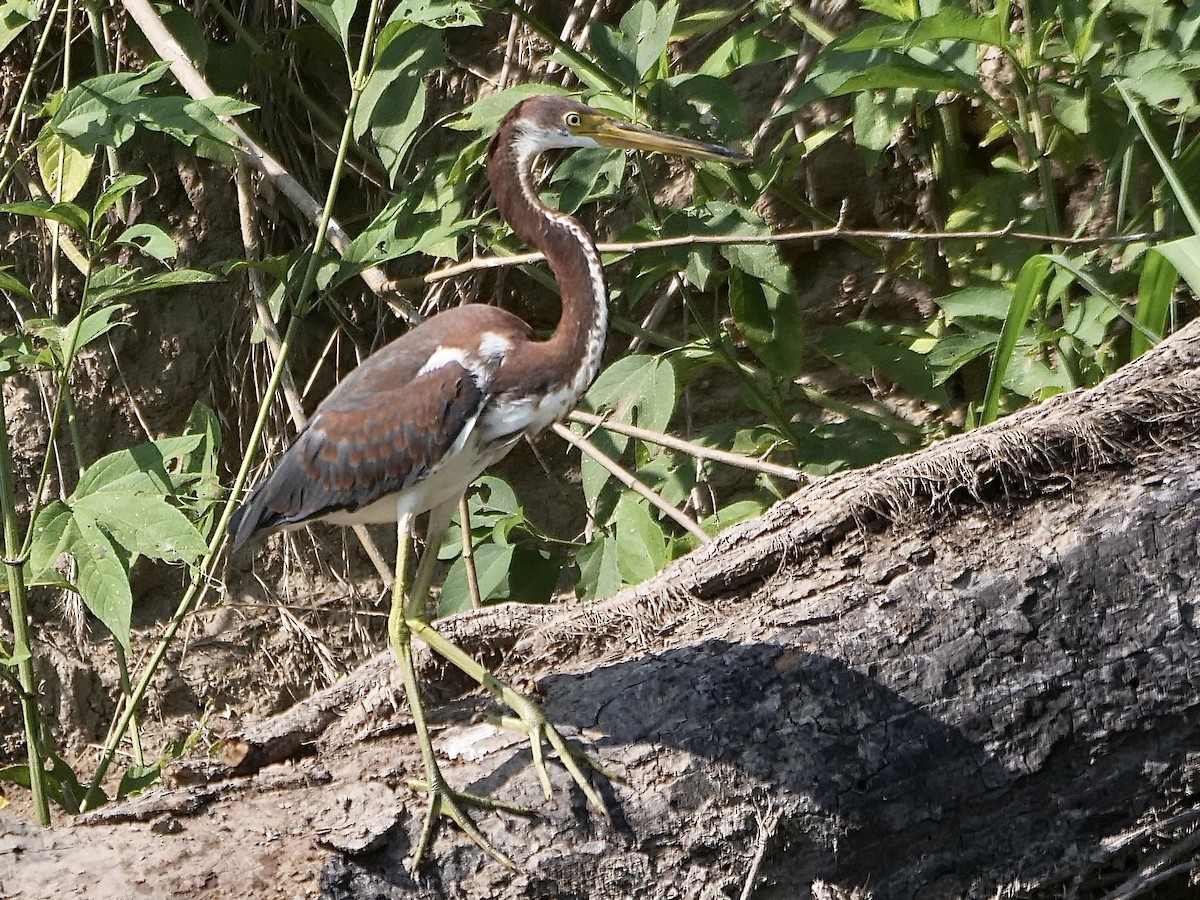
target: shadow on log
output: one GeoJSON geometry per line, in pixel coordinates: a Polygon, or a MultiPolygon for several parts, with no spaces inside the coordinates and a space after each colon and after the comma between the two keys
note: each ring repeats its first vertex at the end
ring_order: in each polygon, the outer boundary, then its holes
{"type": "Polygon", "coordinates": [[[604,603],[534,614],[499,607],[452,622],[446,631],[483,656],[503,656],[501,674],[541,691],[552,719],[574,730],[627,779],[613,788],[614,825],[593,821],[562,771],[554,772],[558,806],[543,804],[524,743],[478,720],[489,702],[437,677],[440,669],[426,658],[424,675],[441,698],[437,744],[452,783],[537,808],[537,816],[481,815],[483,832],[522,869],[507,873],[446,827],[419,882],[404,871],[421,805],[404,783],[421,768],[386,662],[237,738],[242,775],[149,794],[88,816],[89,825],[49,834],[20,832],[28,850],[14,870],[20,884],[79,862],[73,851],[112,848],[118,839],[154,841],[154,853],[94,867],[107,890],[140,877],[162,896],[264,896],[381,897],[731,898],[1184,897],[1197,859],[1195,776],[1200,745],[1200,644],[1196,634],[1200,391],[1200,326],[1193,325],[1092,391],[1062,397],[907,457],[822,480],[672,567],[651,582],[604,603]],[[305,747],[304,758],[273,762],[264,747],[305,747]],[[166,817],[182,826],[166,837],[142,822],[166,817]],[[309,730],[279,738],[301,720],[309,730]]]}

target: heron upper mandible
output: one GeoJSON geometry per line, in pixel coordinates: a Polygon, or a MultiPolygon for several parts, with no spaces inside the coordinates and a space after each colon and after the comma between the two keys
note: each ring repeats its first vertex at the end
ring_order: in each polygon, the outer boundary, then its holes
{"type": "Polygon", "coordinates": [[[422,709],[411,650],[414,633],[439,654],[494,693],[515,712],[530,740],[533,762],[547,799],[553,795],[543,756],[543,741],[547,741],[591,804],[607,817],[606,807],[585,769],[605,774],[597,762],[567,743],[536,704],[515,691],[435,630],[427,620],[426,605],[438,548],[456,505],[472,481],[527,435],[536,435],[570,413],[599,371],[607,327],[608,295],[600,256],[590,235],[577,220],[540,202],[533,180],[533,162],[544,151],[557,148],[627,148],[737,164],[749,161],[742,153],[628,124],[566,97],[540,94],[521,101],[502,120],[487,153],[487,171],[499,212],[520,238],[543,252],[560,286],[562,309],[557,328],[547,340],[536,340],[532,328],[517,316],[491,305],[468,304],[439,313],[379,350],[349,374],[320,404],[307,426],[229,521],[234,551],[256,533],[322,520],[342,525],[398,522],[398,547],[388,634],[402,674],[423,759],[430,802],[411,865],[415,873],[428,849],[440,815],[449,817],[497,862],[512,868],[514,864],[484,838],[462,806],[512,807],[448,787],[437,764],[422,709]],[[429,511],[425,548],[410,587],[405,588],[411,529],[416,516],[429,511]]]}

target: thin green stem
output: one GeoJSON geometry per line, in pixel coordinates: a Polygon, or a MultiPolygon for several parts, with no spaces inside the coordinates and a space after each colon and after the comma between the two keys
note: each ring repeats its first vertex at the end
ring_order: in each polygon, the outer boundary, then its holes
{"type": "Polygon", "coordinates": [[[34,809],[39,823],[47,826],[51,823],[42,750],[42,728],[39,708],[23,568],[16,556],[20,543],[15,501],[14,481],[4,405],[0,402],[0,508],[2,508],[6,574],[14,640],[14,654],[18,659],[19,693],[27,747],[27,762],[34,809]]]}
{"type": "MultiPolygon", "coordinates": [[[[119,685],[127,705],[130,703],[131,688],[127,660],[123,647],[114,639],[113,644],[119,675],[119,685]]],[[[136,710],[130,720],[129,735],[132,747],[135,765],[144,768],[145,762],[136,710]]]]}
{"type": "MultiPolygon", "coordinates": [[[[27,112],[26,105],[35,75],[39,69],[41,60],[63,0],[55,0],[46,17],[44,26],[20,92],[12,109],[12,114],[3,140],[0,144],[0,160],[7,159],[17,132],[17,126],[21,119],[27,112]]],[[[9,169],[0,176],[0,195],[4,191],[14,169],[9,169]]]]}

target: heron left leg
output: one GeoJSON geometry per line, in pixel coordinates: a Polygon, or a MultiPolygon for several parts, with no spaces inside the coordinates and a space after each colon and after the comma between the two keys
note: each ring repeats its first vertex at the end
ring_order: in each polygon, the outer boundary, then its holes
{"type": "Polygon", "coordinates": [[[405,627],[427,644],[432,650],[494,694],[516,713],[518,720],[505,720],[504,724],[517,727],[529,737],[534,767],[547,800],[552,799],[552,788],[544,757],[544,742],[548,742],[592,806],[608,819],[608,808],[585,772],[586,767],[613,781],[614,776],[597,761],[568,743],[546,716],[541,707],[496,677],[486,668],[437,631],[428,621],[425,604],[431,582],[433,564],[442,535],[448,526],[453,505],[448,504],[431,511],[426,550],[417,573],[407,610],[405,627]]]}
{"type": "Polygon", "coordinates": [[[488,841],[461,806],[465,803],[508,809],[516,813],[524,810],[491,799],[453,790],[446,782],[438,767],[423,710],[412,652],[412,622],[424,621],[431,574],[439,543],[448,521],[438,521],[439,509],[431,513],[427,544],[411,587],[406,590],[410,535],[413,516],[406,514],[399,517],[397,554],[389,622],[389,636],[391,645],[400,667],[426,774],[426,781],[417,785],[429,794],[429,804],[411,864],[411,872],[417,872],[430,845],[439,819],[443,815],[449,818],[492,858],[505,867],[515,869],[515,864],[488,841]]]}

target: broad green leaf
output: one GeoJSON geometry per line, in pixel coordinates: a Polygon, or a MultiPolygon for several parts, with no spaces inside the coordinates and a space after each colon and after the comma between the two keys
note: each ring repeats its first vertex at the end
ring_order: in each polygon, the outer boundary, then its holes
{"type": "Polygon", "coordinates": [[[70,550],[70,537],[68,533],[71,525],[72,513],[70,507],[56,499],[40,510],[33,527],[34,534],[30,549],[29,568],[31,580],[43,578],[47,573],[52,572],[61,555],[70,550]]]}
{"type": "Polygon", "coordinates": [[[13,293],[27,300],[31,301],[35,299],[33,294],[27,286],[18,279],[6,271],[6,267],[0,267],[0,291],[13,293]]]}
{"type": "Polygon", "coordinates": [[[601,24],[594,25],[590,31],[590,42],[597,62],[626,86],[636,87],[662,56],[670,41],[672,29],[678,12],[678,3],[668,0],[659,11],[650,0],[639,0],[621,18],[618,29],[613,29],[601,24]]]}
{"type": "Polygon", "coordinates": [[[135,492],[163,495],[172,494],[174,487],[173,477],[168,473],[168,463],[181,459],[196,449],[205,438],[200,434],[189,434],[184,436],[166,438],[111,453],[94,462],[82,475],[71,497],[72,502],[98,491],[135,492]]]}
{"type": "MultiPolygon", "coordinates": [[[[507,580],[515,549],[513,545],[500,545],[486,543],[474,549],[474,556],[481,600],[486,603],[507,580]]],[[[460,557],[451,567],[443,583],[438,606],[439,617],[467,610],[472,607],[464,560],[460,557]]]]}
{"type": "Polygon", "coordinates": [[[1135,317],[1143,329],[1132,329],[1130,335],[1130,359],[1135,359],[1149,350],[1165,334],[1172,301],[1179,274],[1175,266],[1156,248],[1145,254],[1139,282],[1138,299],[1135,317]]]}
{"type": "Polygon", "coordinates": [[[993,359],[980,417],[980,424],[987,424],[998,418],[1001,389],[1006,380],[1018,339],[1028,325],[1038,297],[1052,264],[1052,260],[1045,255],[1039,254],[1030,258],[1021,269],[1013,294],[1013,300],[1005,319],[1000,338],[993,359]]]}
{"type": "Polygon", "coordinates": [[[93,166],[94,154],[85,153],[64,142],[60,136],[45,126],[38,137],[36,148],[39,173],[47,194],[62,201],[73,201],[87,182],[93,166]]]}
{"type": "Polygon", "coordinates": [[[854,94],[853,136],[857,147],[879,154],[891,146],[901,132],[913,110],[916,92],[909,89],[864,91],[854,94]]]}
{"type": "Polygon", "coordinates": [[[469,0],[398,0],[389,19],[389,24],[393,22],[421,24],[440,31],[449,28],[468,26],[478,26],[483,24],[479,14],[469,0]]]}
{"type": "Polygon", "coordinates": [[[127,652],[130,648],[130,631],[132,596],[125,565],[115,546],[94,522],[80,514],[74,514],[68,530],[69,550],[75,558],[77,572],[76,585],[81,598],[87,607],[109,630],[127,652]]]}
{"type": "Polygon", "coordinates": [[[82,82],[69,90],[48,126],[84,154],[93,154],[99,146],[119,147],[132,136],[135,130],[135,122],[126,109],[128,105],[143,96],[142,92],[165,76],[169,68],[169,63],[157,61],[147,65],[142,71],[97,76],[82,82]]]}
{"type": "Polygon", "coordinates": [[[865,378],[871,378],[880,375],[898,383],[908,393],[949,409],[951,404],[944,390],[935,383],[924,358],[907,347],[911,338],[902,329],[877,325],[865,320],[860,320],[832,329],[817,342],[818,349],[829,358],[865,378]]]}
{"type": "Polygon", "coordinates": [[[662,529],[646,507],[646,502],[629,494],[623,494],[618,502],[613,519],[613,526],[617,547],[617,564],[623,582],[628,585],[638,584],[658,573],[666,563],[666,539],[662,529]]]}
{"type": "Polygon", "coordinates": [[[114,328],[125,323],[120,317],[128,308],[125,304],[113,304],[94,311],[81,320],[78,315],[67,325],[61,325],[51,320],[32,320],[26,323],[29,330],[50,344],[58,360],[64,362],[79,350],[114,328]]]}
{"type": "Polygon", "coordinates": [[[94,222],[101,220],[109,209],[122,197],[144,182],[146,178],[140,175],[126,175],[119,178],[101,193],[94,206],[92,216],[94,222]]]}
{"type": "Polygon", "coordinates": [[[1011,303],[1012,292],[1001,287],[978,287],[968,288],[934,300],[948,321],[964,318],[983,318],[1001,320],[1005,318],[1011,303]]]}
{"type": "Polygon", "coordinates": [[[349,53],[349,29],[357,4],[357,0],[300,0],[301,5],[307,10],[327,33],[336,39],[344,52],[349,53]]]}
{"type": "Polygon", "coordinates": [[[5,0],[0,6],[0,55],[16,39],[27,26],[39,18],[37,6],[32,0],[5,0]]]}
{"type": "Polygon", "coordinates": [[[789,114],[815,101],[865,90],[892,89],[908,89],[932,93],[945,92],[974,93],[974,86],[967,75],[949,66],[934,67],[890,51],[837,53],[830,56],[823,65],[816,67],[806,80],[775,113],[776,117],[789,114]]]}
{"type": "Polygon", "coordinates": [[[795,50],[785,45],[778,43],[763,33],[759,25],[750,25],[742,28],[732,35],[705,60],[698,70],[699,74],[723,78],[742,68],[750,65],[769,62],[795,55],[795,50]]]}
{"type": "Polygon", "coordinates": [[[702,529],[708,534],[714,537],[726,529],[737,523],[755,518],[763,513],[765,506],[761,501],[749,499],[734,502],[718,510],[712,515],[705,518],[700,524],[702,529]]]}
{"type": "MultiPolygon", "coordinates": [[[[935,384],[942,384],[961,368],[976,358],[993,351],[999,341],[999,331],[994,331],[970,329],[961,334],[953,334],[939,339],[926,356],[928,365],[933,371],[935,384]]],[[[1011,293],[1008,297],[1011,301],[1011,293]]]]}
{"type": "Polygon", "coordinates": [[[1200,235],[1193,235],[1166,243],[1157,245],[1154,249],[1168,259],[1187,283],[1195,296],[1200,296],[1200,235]]]}
{"type": "Polygon", "coordinates": [[[525,82],[488,95],[472,103],[462,112],[461,117],[450,122],[449,127],[457,130],[489,133],[493,132],[504,115],[522,100],[534,95],[549,94],[568,96],[572,92],[559,85],[537,82],[525,82]]]}
{"type": "Polygon", "coordinates": [[[76,516],[85,516],[96,522],[118,543],[130,552],[169,562],[193,562],[205,553],[207,548],[200,535],[186,517],[159,496],[141,492],[102,490],[73,500],[71,506],[76,516]]]}
{"type": "Polygon", "coordinates": [[[941,41],[952,40],[1006,47],[1009,41],[1008,24],[996,13],[980,16],[954,6],[945,6],[934,13],[906,23],[870,21],[829,45],[829,51],[849,52],[882,49],[906,50],[912,47],[924,44],[935,50],[941,41]]]}
{"type": "Polygon", "coordinates": [[[625,170],[625,156],[604,150],[579,150],[567,157],[556,169],[551,181],[555,184],[564,184],[554,208],[571,215],[584,203],[613,196],[622,184],[625,170]]]}
{"type": "Polygon", "coordinates": [[[93,274],[89,286],[89,301],[94,305],[110,302],[118,298],[158,290],[193,284],[214,283],[224,280],[220,275],[193,269],[180,269],[148,275],[139,270],[113,264],[93,274]]]}
{"type": "Polygon", "coordinates": [[[579,593],[583,598],[591,600],[601,599],[614,595],[621,589],[622,585],[618,562],[617,539],[611,535],[601,533],[579,550],[576,559],[580,574],[578,586],[579,593]]]}
{"type": "MultiPolygon", "coordinates": [[[[729,302],[734,322],[753,351],[772,371],[781,375],[794,375],[800,372],[804,363],[803,331],[794,292],[782,291],[745,273],[739,266],[730,271],[729,284],[729,302]]],[[[723,247],[721,253],[726,256],[734,247],[723,247]]]]}
{"type": "MultiPolygon", "coordinates": [[[[675,372],[669,361],[657,357],[636,355],[622,358],[602,372],[585,396],[583,403],[594,412],[608,414],[619,421],[658,431],[665,430],[674,411],[675,397],[675,372]]],[[[593,506],[610,476],[606,470],[585,454],[581,464],[584,494],[589,506],[593,506]]],[[[590,440],[603,452],[615,459],[620,458],[628,443],[628,438],[600,429],[591,434],[590,440]]],[[[576,430],[583,433],[581,426],[575,425],[576,430]]]]}
{"type": "Polygon", "coordinates": [[[145,254],[163,262],[169,259],[173,259],[177,256],[178,250],[174,240],[159,227],[145,223],[138,223],[128,228],[112,242],[117,245],[128,245],[136,248],[145,254]]]}
{"type": "Polygon", "coordinates": [[[441,39],[437,32],[425,27],[411,26],[390,41],[376,59],[361,98],[354,122],[355,138],[361,137],[369,128],[378,153],[392,184],[396,183],[405,154],[415,139],[423,121],[426,105],[425,73],[441,65],[443,60],[441,39]]]}
{"type": "Polygon", "coordinates": [[[81,235],[86,235],[88,231],[88,217],[84,210],[70,202],[51,203],[49,200],[40,200],[21,201],[0,204],[0,213],[7,213],[15,215],[26,215],[67,225],[81,235]]]}

